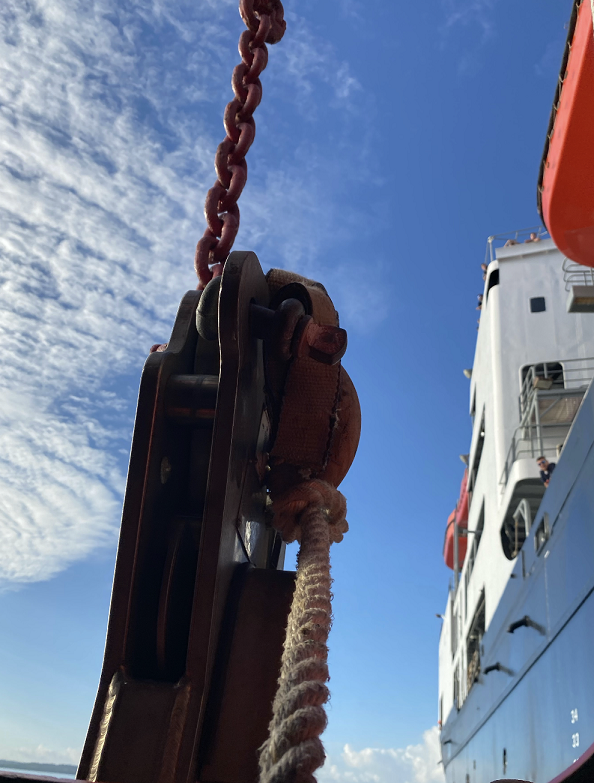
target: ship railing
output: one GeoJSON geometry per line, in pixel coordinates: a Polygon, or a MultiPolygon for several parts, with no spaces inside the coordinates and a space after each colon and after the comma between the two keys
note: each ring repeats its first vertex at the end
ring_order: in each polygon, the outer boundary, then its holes
{"type": "MultiPolygon", "coordinates": [[[[514,463],[520,459],[536,459],[541,456],[555,460],[559,457],[579,405],[577,404],[565,421],[548,424],[534,423],[518,427],[514,433],[503,471],[499,482],[501,493],[505,491],[514,463]]],[[[578,404],[583,396],[583,392],[579,395],[578,404]]]]}
{"type": "Polygon", "coordinates": [[[570,292],[573,286],[594,286],[594,268],[589,267],[576,263],[565,257],[562,265],[566,292],[570,292]]]}
{"type": "Polygon", "coordinates": [[[550,233],[541,225],[531,227],[505,233],[490,236],[487,241],[485,261],[487,265],[496,259],[496,249],[507,245],[522,244],[531,242],[530,236],[534,233],[536,236],[536,241],[538,241],[550,238],[550,233]]]}
{"type": "Polygon", "coordinates": [[[540,456],[557,458],[586,392],[594,377],[594,357],[574,359],[562,359],[533,365],[528,368],[523,382],[519,399],[519,413],[520,423],[513,435],[500,481],[501,493],[506,488],[513,465],[519,459],[531,458],[535,459],[540,456]]]}
{"type": "Polygon", "coordinates": [[[540,422],[550,424],[570,417],[571,410],[575,410],[576,401],[569,398],[582,396],[594,377],[594,357],[574,359],[562,359],[529,366],[522,384],[519,400],[520,420],[521,425],[540,422]]]}

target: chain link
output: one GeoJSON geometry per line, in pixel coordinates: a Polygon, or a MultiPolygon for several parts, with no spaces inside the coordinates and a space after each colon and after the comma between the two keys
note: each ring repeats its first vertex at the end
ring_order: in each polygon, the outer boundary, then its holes
{"type": "Polygon", "coordinates": [[[232,86],[235,97],[226,107],[224,115],[225,138],[218,147],[215,157],[215,168],[217,180],[207,195],[205,203],[206,230],[196,246],[195,267],[199,281],[198,289],[203,289],[213,277],[221,274],[224,263],[232,247],[239,228],[240,216],[237,202],[247,181],[247,165],[245,157],[255,138],[255,122],[252,115],[262,99],[262,87],[259,77],[269,61],[266,43],[273,44],[281,40],[286,28],[282,3],[278,0],[240,0],[239,9],[242,18],[248,29],[241,34],[238,47],[242,62],[235,67],[232,77],[232,86]]]}

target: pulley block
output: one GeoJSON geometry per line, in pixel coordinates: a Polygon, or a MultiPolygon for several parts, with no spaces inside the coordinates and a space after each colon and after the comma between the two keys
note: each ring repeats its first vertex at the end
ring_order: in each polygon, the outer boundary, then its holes
{"type": "MultiPolygon", "coordinates": [[[[258,777],[257,752],[267,736],[295,575],[283,570],[284,542],[271,524],[269,486],[274,475],[279,486],[290,481],[306,449],[321,449],[318,475],[337,470],[330,443],[341,429],[336,420],[340,401],[340,359],[346,348],[346,333],[330,318],[319,317],[315,289],[285,279],[283,271],[266,278],[254,253],[233,251],[227,259],[222,276],[213,280],[204,292],[190,291],[182,300],[167,348],[148,356],[141,381],[123,511],[104,660],[97,697],[77,777],[105,783],[255,783],[258,777]],[[324,414],[319,434],[291,436],[290,411],[299,389],[291,389],[291,374],[302,363],[318,368],[324,414]]],[[[305,400],[312,410],[302,409],[299,427],[303,430],[303,415],[313,417],[311,430],[320,429],[319,411],[305,400]]]]}

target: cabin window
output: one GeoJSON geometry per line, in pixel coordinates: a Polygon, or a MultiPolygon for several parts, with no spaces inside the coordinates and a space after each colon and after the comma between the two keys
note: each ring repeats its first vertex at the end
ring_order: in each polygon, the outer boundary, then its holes
{"type": "Polygon", "coordinates": [[[534,297],[530,299],[530,309],[531,313],[544,312],[546,309],[545,297],[534,297]]]}
{"type": "Polygon", "coordinates": [[[469,692],[473,685],[477,680],[481,670],[481,644],[485,631],[485,594],[483,589],[479,600],[476,611],[471,624],[467,638],[466,650],[467,670],[467,692],[469,692]]]}
{"type": "Polygon", "coordinates": [[[488,301],[489,292],[491,288],[499,284],[499,269],[494,269],[490,275],[487,281],[486,290],[486,296],[488,301]]]}
{"type": "Polygon", "coordinates": [[[546,362],[533,365],[527,365],[521,368],[521,372],[522,392],[528,384],[534,388],[546,390],[558,388],[565,388],[564,370],[562,364],[558,362],[546,362]]]}
{"type": "Polygon", "coordinates": [[[469,539],[466,557],[465,586],[465,597],[467,605],[467,597],[468,587],[473,570],[475,561],[484,526],[484,520],[485,506],[483,502],[477,523],[474,531],[467,531],[467,535],[469,539]]]}
{"type": "MultiPolygon", "coordinates": [[[[523,420],[524,415],[528,409],[534,402],[534,395],[541,391],[547,392],[565,388],[565,377],[563,364],[557,362],[546,362],[532,365],[527,365],[521,368],[521,387],[519,401],[519,408],[520,420],[523,420]]],[[[543,401],[544,411],[551,406],[551,401],[543,401]]]]}
{"type": "MultiPolygon", "coordinates": [[[[483,407],[483,410],[475,449],[472,462],[472,466],[469,472],[468,486],[470,491],[474,490],[474,488],[480,465],[483,450],[485,435],[485,410],[483,407]]],[[[470,496],[470,502],[472,497],[470,496]]]]}
{"type": "Polygon", "coordinates": [[[457,648],[458,634],[458,630],[457,613],[454,608],[452,600],[450,607],[450,617],[451,639],[451,648],[452,658],[454,658],[457,648]]]}

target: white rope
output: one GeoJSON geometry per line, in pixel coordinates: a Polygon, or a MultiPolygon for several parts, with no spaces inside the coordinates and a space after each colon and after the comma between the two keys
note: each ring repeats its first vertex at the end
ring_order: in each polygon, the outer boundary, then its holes
{"type": "Polygon", "coordinates": [[[332,619],[331,608],[331,585],[329,551],[331,542],[328,510],[319,503],[308,506],[300,515],[301,540],[294,597],[288,623],[277,693],[273,705],[273,715],[269,728],[269,737],[261,748],[260,763],[260,783],[315,783],[314,771],[324,763],[325,753],[320,737],[328,722],[323,704],[328,701],[329,691],[325,683],[329,680],[327,661],[328,652],[327,641],[332,619]]]}

